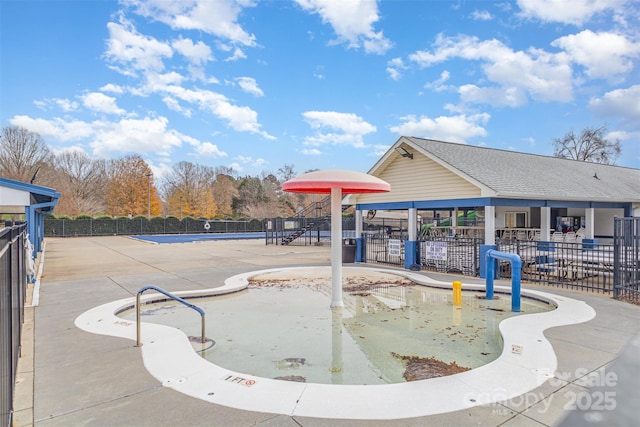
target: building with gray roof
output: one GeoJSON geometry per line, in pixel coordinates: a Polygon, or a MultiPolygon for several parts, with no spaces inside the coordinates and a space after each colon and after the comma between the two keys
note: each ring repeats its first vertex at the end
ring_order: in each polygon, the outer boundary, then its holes
{"type": "Polygon", "coordinates": [[[415,241],[420,227],[417,218],[450,218],[451,233],[461,234],[473,231],[484,237],[486,244],[493,244],[504,232],[520,231],[531,236],[535,230],[537,239],[549,241],[554,231],[580,231],[583,238],[606,240],[613,236],[613,217],[640,216],[640,169],[607,165],[413,137],[400,137],[368,172],[392,185],[389,193],[351,195],[345,199],[345,203],[356,205],[356,218],[362,218],[367,211],[402,211],[407,212],[409,241],[415,241]],[[451,219],[465,217],[470,211],[482,219],[481,228],[459,226],[460,222],[451,219]]]}

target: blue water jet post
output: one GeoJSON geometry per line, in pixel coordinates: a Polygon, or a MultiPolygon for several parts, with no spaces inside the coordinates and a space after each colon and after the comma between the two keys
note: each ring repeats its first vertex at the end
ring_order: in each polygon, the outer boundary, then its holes
{"type": "Polygon", "coordinates": [[[498,259],[510,261],[512,273],[512,312],[520,312],[521,304],[521,274],[522,260],[517,254],[502,252],[490,249],[485,253],[486,279],[486,300],[492,300],[494,291],[495,263],[492,259],[498,259]]]}

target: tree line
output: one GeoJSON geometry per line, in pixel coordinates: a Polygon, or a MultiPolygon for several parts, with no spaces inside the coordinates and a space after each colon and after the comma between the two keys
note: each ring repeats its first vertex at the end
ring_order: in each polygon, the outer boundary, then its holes
{"type": "Polygon", "coordinates": [[[258,176],[240,175],[231,168],[220,166],[214,167],[183,161],[175,164],[170,172],[157,180],[150,167],[140,155],[135,154],[109,160],[92,158],[82,150],[68,150],[57,154],[53,153],[40,135],[20,127],[4,127],[0,136],[0,175],[7,178],[56,189],[61,195],[54,215],[75,217],[81,215],[118,217],[123,216],[165,216],[205,218],[238,217],[264,218],[294,216],[301,205],[305,206],[315,199],[310,195],[286,193],[281,190],[281,184],[296,175],[293,165],[284,164],[276,173],[264,172],[258,176]]]}
{"type": "MultiPolygon", "coordinates": [[[[174,165],[171,172],[156,180],[150,166],[137,154],[109,160],[91,158],[87,153],[79,149],[53,154],[40,135],[22,127],[4,127],[0,136],[0,175],[7,178],[53,188],[62,193],[55,211],[56,216],[105,215],[114,217],[147,215],[152,216],[198,217],[206,218],[243,216],[252,218],[283,217],[294,216],[300,207],[307,206],[319,196],[286,193],[281,190],[282,183],[296,176],[294,165],[284,164],[276,173],[264,172],[258,176],[241,176],[231,168],[220,166],[214,167],[182,161],[174,165]]],[[[553,139],[554,157],[608,164],[614,164],[621,151],[621,141],[606,139],[607,126],[585,128],[579,135],[572,130],[560,138],[553,139]]]]}

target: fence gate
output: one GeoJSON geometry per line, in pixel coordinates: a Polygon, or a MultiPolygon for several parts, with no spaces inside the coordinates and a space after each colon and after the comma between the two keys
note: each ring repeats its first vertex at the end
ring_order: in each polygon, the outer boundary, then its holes
{"type": "Polygon", "coordinates": [[[640,304],[640,217],[630,217],[626,218],[615,218],[614,223],[614,298],[628,301],[636,304],[640,304]]]}

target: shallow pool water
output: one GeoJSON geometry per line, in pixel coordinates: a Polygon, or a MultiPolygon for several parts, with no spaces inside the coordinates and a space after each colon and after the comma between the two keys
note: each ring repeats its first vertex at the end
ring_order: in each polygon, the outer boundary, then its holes
{"type": "MultiPolygon", "coordinates": [[[[200,336],[200,317],[194,310],[169,302],[143,305],[142,321],[162,324],[178,328],[192,338],[196,350],[213,363],[233,371],[263,377],[294,381],[333,384],[374,384],[397,383],[442,375],[427,367],[416,375],[428,375],[416,378],[407,363],[408,358],[442,362],[460,370],[477,368],[494,360],[502,353],[502,340],[498,328],[500,321],[508,317],[552,310],[555,305],[523,297],[521,313],[511,313],[511,295],[497,295],[495,300],[485,300],[482,292],[464,292],[461,306],[452,305],[452,291],[404,283],[384,283],[352,287],[344,292],[345,308],[328,308],[330,289],[328,284],[305,284],[298,281],[255,285],[240,293],[218,297],[189,300],[205,310],[207,343],[202,346],[197,340],[200,336]]],[[[120,316],[134,320],[135,312],[124,312],[120,316]]]]}

